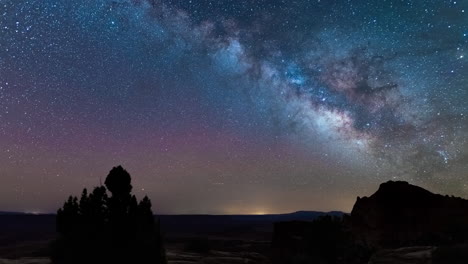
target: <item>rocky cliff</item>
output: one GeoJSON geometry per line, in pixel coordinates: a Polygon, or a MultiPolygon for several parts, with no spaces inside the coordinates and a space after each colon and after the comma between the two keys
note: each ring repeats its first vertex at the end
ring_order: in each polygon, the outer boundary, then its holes
{"type": "Polygon", "coordinates": [[[459,243],[468,241],[468,200],[431,193],[423,188],[400,181],[390,181],[380,185],[379,190],[369,197],[358,198],[352,210],[350,220],[351,229],[357,238],[372,246],[379,247],[395,247],[417,245],[434,245],[459,243]]]}

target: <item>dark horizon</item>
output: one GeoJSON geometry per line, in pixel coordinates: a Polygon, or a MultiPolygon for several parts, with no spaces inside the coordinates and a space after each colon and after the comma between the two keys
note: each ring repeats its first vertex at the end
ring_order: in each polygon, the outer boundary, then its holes
{"type": "Polygon", "coordinates": [[[155,213],[178,214],[249,214],[290,212],[312,208],[319,211],[350,211],[357,196],[370,195],[380,183],[390,180],[403,180],[435,192],[468,198],[468,23],[468,1],[373,1],[191,0],[112,0],[76,1],[62,0],[28,1],[6,0],[0,7],[0,208],[9,211],[55,212],[69,194],[78,195],[81,189],[99,185],[112,167],[122,164],[133,177],[133,192],[139,197],[150,196],[155,213]]]}
{"type": "MultiPolygon", "coordinates": [[[[298,213],[306,212],[307,213],[322,213],[326,214],[337,213],[350,214],[350,212],[334,211],[319,211],[307,210],[303,210],[301,211],[297,211],[286,213],[264,214],[168,214],[160,213],[154,214],[155,217],[160,216],[265,216],[286,215],[290,215],[298,213]]],[[[28,215],[51,215],[53,216],[57,214],[56,212],[32,212],[10,211],[4,211],[0,210],[0,215],[9,215],[7,214],[15,215],[19,214],[28,215]]]]}
{"type": "Polygon", "coordinates": [[[136,259],[141,263],[155,263],[162,264],[180,261],[186,263],[233,263],[274,264],[313,263],[317,262],[333,264],[397,263],[401,260],[407,263],[459,264],[467,261],[468,235],[467,218],[468,200],[448,195],[435,194],[423,188],[401,181],[390,181],[382,183],[370,196],[357,198],[352,214],[305,212],[298,212],[288,215],[153,215],[150,209],[152,202],[145,197],[139,203],[131,192],[132,186],[127,172],[120,167],[114,167],[106,178],[106,185],[96,188],[90,193],[83,191],[81,197],[68,199],[57,215],[34,215],[20,214],[0,215],[0,260],[27,263],[69,264],[76,263],[129,263],[136,259]],[[145,226],[149,228],[142,231],[141,226],[145,226]]]}

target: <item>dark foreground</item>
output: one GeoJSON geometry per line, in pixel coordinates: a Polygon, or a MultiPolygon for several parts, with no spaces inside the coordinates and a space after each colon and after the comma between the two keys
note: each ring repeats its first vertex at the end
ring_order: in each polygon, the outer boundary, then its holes
{"type": "MultiPolygon", "coordinates": [[[[210,263],[253,263],[270,263],[271,253],[271,242],[273,234],[273,226],[274,222],[297,220],[310,221],[325,213],[315,212],[298,212],[292,214],[270,215],[160,215],[161,227],[163,231],[168,260],[171,264],[210,263]]],[[[49,263],[49,244],[57,235],[55,228],[55,215],[6,215],[0,215],[0,264],[7,263],[23,264],[36,263],[49,263]]],[[[338,212],[330,212],[334,215],[342,215],[338,212]]]]}
{"type": "MultiPolygon", "coordinates": [[[[274,215],[222,215],[164,215],[159,217],[168,262],[172,264],[189,264],[193,263],[208,264],[310,264],[314,263],[333,264],[468,264],[468,200],[451,196],[435,194],[406,182],[389,182],[380,185],[379,189],[369,197],[358,198],[350,215],[337,212],[324,213],[316,212],[297,212],[292,214],[274,215]]],[[[0,213],[0,263],[29,264],[50,263],[50,242],[57,238],[55,215],[24,215],[0,213]]]]}

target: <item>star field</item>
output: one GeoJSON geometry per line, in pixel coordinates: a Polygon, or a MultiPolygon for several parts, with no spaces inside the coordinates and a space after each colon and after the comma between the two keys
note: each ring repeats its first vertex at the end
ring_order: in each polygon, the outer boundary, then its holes
{"type": "Polygon", "coordinates": [[[375,1],[353,0],[344,1],[209,0],[92,0],[70,1],[64,0],[26,1],[0,0],[0,210],[53,212],[65,197],[87,187],[96,186],[113,166],[121,164],[131,173],[138,196],[149,194],[158,213],[277,213],[298,210],[350,210],[357,196],[371,193],[379,183],[392,179],[405,180],[436,192],[468,197],[468,53],[468,1],[418,1],[389,0],[375,1]]]}

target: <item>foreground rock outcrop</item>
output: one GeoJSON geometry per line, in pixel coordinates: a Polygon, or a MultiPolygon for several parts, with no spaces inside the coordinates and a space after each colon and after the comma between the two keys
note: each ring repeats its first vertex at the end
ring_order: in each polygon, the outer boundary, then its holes
{"type": "Polygon", "coordinates": [[[325,216],[317,219],[311,222],[303,221],[292,221],[276,223],[274,227],[274,233],[272,245],[272,259],[274,264],[301,264],[314,263],[357,264],[366,263],[372,252],[359,243],[355,243],[355,239],[349,229],[346,225],[342,217],[325,216]]]}
{"type": "Polygon", "coordinates": [[[394,247],[430,245],[438,245],[462,243],[468,240],[468,200],[465,199],[434,194],[420,187],[401,181],[390,181],[380,185],[376,193],[369,197],[357,198],[350,216],[352,232],[368,245],[379,248],[386,247],[394,247]]]}
{"type": "Polygon", "coordinates": [[[310,222],[282,222],[275,224],[273,241],[272,245],[274,263],[282,264],[295,263],[337,263],[408,264],[443,264],[468,263],[468,200],[435,194],[420,187],[401,181],[390,181],[380,185],[379,189],[369,197],[358,198],[350,215],[346,215],[341,218],[323,218],[310,222]]]}
{"type": "Polygon", "coordinates": [[[368,264],[464,264],[468,263],[468,245],[464,244],[456,245],[436,247],[431,246],[408,247],[393,249],[385,249],[377,251],[370,259],[368,264]]]}
{"type": "Polygon", "coordinates": [[[386,250],[382,250],[374,254],[369,261],[368,264],[411,264],[415,263],[420,264],[432,264],[432,255],[435,248],[433,247],[427,246],[425,247],[412,247],[393,249],[386,250]]]}

